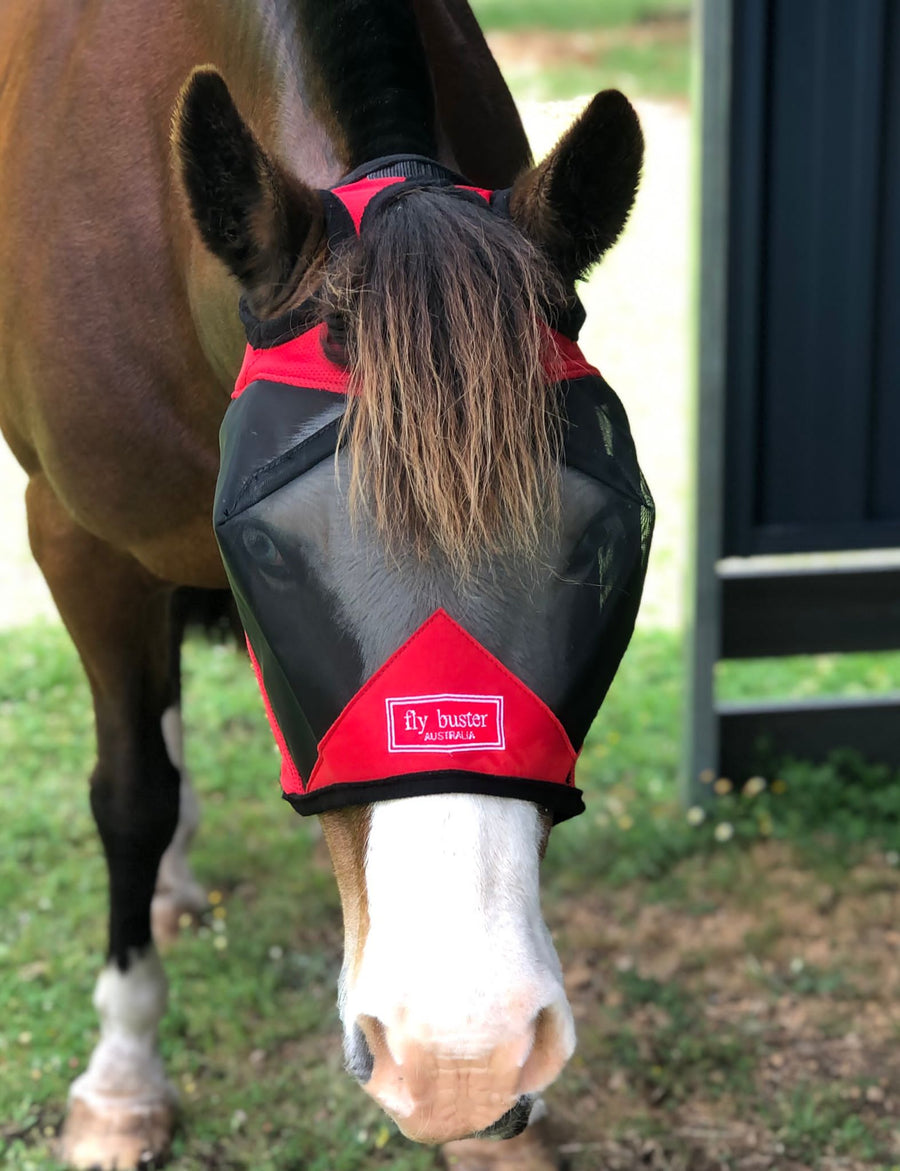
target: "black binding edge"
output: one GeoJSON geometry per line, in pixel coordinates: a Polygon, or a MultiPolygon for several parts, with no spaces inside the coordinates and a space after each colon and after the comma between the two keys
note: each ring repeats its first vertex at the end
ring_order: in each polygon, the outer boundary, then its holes
{"type": "Polygon", "coordinates": [[[244,328],[248,344],[254,349],[261,350],[273,348],[292,340],[314,327],[319,322],[317,301],[313,298],[309,298],[298,306],[277,317],[269,319],[259,319],[251,310],[245,296],[241,296],[239,303],[239,315],[244,328]]]}
{"type": "MultiPolygon", "coordinates": [[[[621,441],[629,443],[633,462],[637,462],[626,414],[619,398],[601,375],[584,374],[558,383],[563,414],[568,423],[564,433],[563,456],[566,464],[604,484],[611,490],[645,508],[653,509],[653,502],[643,490],[641,482],[622,473],[618,461],[613,460],[602,450],[580,442],[578,415],[598,407],[607,411],[621,441]],[[602,475],[596,466],[602,464],[602,475]]],[[[255,505],[295,477],[304,474],[335,452],[341,420],[340,416],[327,419],[320,428],[253,470],[243,481],[228,503],[227,509],[216,513],[215,524],[224,523],[255,505]]],[[[260,379],[249,383],[238,402],[244,401],[245,407],[268,388],[280,388],[283,384],[260,379]]],[[[324,403],[333,403],[336,397],[333,392],[308,389],[305,393],[320,394],[324,403]]]]}
{"type": "Polygon", "coordinates": [[[381,780],[341,783],[303,794],[283,794],[283,798],[303,817],[335,809],[409,797],[450,793],[466,793],[528,800],[547,810],[552,816],[554,826],[586,811],[582,791],[574,786],[553,782],[472,772],[442,770],[416,773],[381,780]]]}
{"type": "Polygon", "coordinates": [[[413,178],[429,178],[442,179],[460,185],[472,186],[471,182],[463,176],[428,156],[413,154],[394,154],[367,161],[350,172],[332,186],[337,187],[345,186],[366,178],[396,177],[413,178]]]}

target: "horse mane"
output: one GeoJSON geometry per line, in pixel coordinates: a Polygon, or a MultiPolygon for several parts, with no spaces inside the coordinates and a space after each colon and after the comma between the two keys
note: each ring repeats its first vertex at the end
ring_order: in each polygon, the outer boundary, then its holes
{"type": "Polygon", "coordinates": [[[421,559],[439,553],[463,579],[487,556],[506,555],[534,559],[548,525],[556,522],[559,512],[559,408],[547,373],[548,337],[543,321],[550,305],[563,303],[559,279],[536,248],[508,221],[492,213],[479,198],[449,188],[403,185],[392,191],[367,222],[359,238],[346,243],[330,267],[323,293],[326,315],[344,323],[351,380],[340,445],[349,455],[349,504],[354,518],[365,510],[389,550],[413,549],[421,559]]]}
{"type": "Polygon", "coordinates": [[[326,119],[337,140],[342,143],[347,171],[371,158],[403,152],[434,155],[436,150],[434,97],[429,69],[411,0],[294,0],[302,34],[300,40],[311,98],[326,119]]]}

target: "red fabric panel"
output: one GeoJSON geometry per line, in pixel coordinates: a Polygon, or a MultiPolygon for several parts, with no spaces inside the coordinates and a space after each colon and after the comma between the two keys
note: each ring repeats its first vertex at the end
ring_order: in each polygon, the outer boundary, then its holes
{"type": "MultiPolygon", "coordinates": [[[[279,346],[258,350],[247,346],[232,398],[238,398],[248,384],[255,380],[265,380],[337,393],[347,393],[349,378],[347,370],[330,362],[322,348],[327,326],[323,323],[279,346]]],[[[555,360],[547,359],[547,374],[560,380],[598,374],[597,369],[586,361],[576,343],[553,330],[547,330],[557,352],[555,360]]],[[[404,180],[399,176],[377,179],[364,179],[332,190],[346,206],[358,233],[362,217],[369,202],[379,191],[404,180]]],[[[492,192],[487,189],[465,186],[489,202],[492,192]]]]}
{"type": "Polygon", "coordinates": [[[404,181],[403,177],[395,176],[376,179],[362,179],[350,184],[332,189],[332,193],[338,197],[347,209],[353,221],[357,233],[359,233],[361,220],[369,201],[380,191],[386,187],[404,181]]]}
{"type": "Polygon", "coordinates": [[[357,693],[319,743],[319,758],[311,775],[306,793],[340,783],[370,781],[428,771],[467,771],[572,785],[576,755],[562,726],[548,707],[499,661],[442,610],[437,610],[357,693]]]}
{"type": "Polygon", "coordinates": [[[302,794],[305,790],[302,780],[289,752],[284,738],[276,719],[267,694],[259,664],[249,640],[245,635],[246,644],[251,662],[263,700],[268,721],[281,755],[281,766],[280,781],[282,790],[286,793],[302,794]]]}
{"type": "Polygon", "coordinates": [[[349,371],[333,363],[326,357],[322,347],[327,330],[325,322],[280,345],[265,349],[254,350],[248,344],[232,397],[238,398],[248,384],[255,380],[266,380],[296,386],[345,394],[349,383],[349,371]]]}
{"type": "MultiPolygon", "coordinates": [[[[323,322],[295,338],[276,347],[254,350],[248,344],[232,398],[238,398],[248,384],[255,380],[266,380],[307,388],[345,394],[348,390],[349,372],[343,367],[334,364],[326,357],[322,347],[327,327],[323,322]]],[[[547,358],[547,373],[560,380],[600,374],[598,370],[585,359],[576,343],[553,330],[547,330],[548,334],[557,352],[556,360],[547,358]]]]}
{"type": "MultiPolygon", "coordinates": [[[[406,181],[403,177],[395,176],[376,179],[363,179],[356,182],[332,189],[332,193],[337,196],[348,210],[357,232],[359,234],[362,217],[370,200],[379,192],[388,186],[406,181]]],[[[492,193],[490,190],[465,186],[460,189],[474,191],[488,201],[492,193]]]]}
{"type": "Polygon", "coordinates": [[[571,380],[586,376],[600,376],[599,370],[587,361],[576,342],[549,328],[547,331],[557,351],[556,361],[548,360],[545,364],[548,373],[558,381],[571,380]]]}

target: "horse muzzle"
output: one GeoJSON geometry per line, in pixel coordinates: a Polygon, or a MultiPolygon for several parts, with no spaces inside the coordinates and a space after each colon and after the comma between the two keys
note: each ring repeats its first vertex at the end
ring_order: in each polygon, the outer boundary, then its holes
{"type": "Polygon", "coordinates": [[[436,1144],[470,1137],[509,1139],[524,1131],[540,1089],[554,1081],[570,1057],[575,1042],[569,1023],[553,1021],[540,1015],[520,1037],[498,1044],[489,1050],[462,1057],[451,1046],[388,1038],[382,1024],[373,1018],[357,1022],[346,1052],[348,1069],[410,1139],[421,1143],[436,1144]]]}

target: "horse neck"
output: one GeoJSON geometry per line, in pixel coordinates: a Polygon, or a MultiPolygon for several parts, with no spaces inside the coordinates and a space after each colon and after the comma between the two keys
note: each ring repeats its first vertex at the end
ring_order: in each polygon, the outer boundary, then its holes
{"type": "Polygon", "coordinates": [[[309,99],[310,86],[303,60],[301,25],[297,0],[254,0],[241,4],[219,0],[194,0],[195,25],[202,30],[206,43],[195,63],[208,62],[216,66],[225,78],[237,104],[266,149],[312,186],[329,186],[344,170],[334,132],[309,99]]]}

